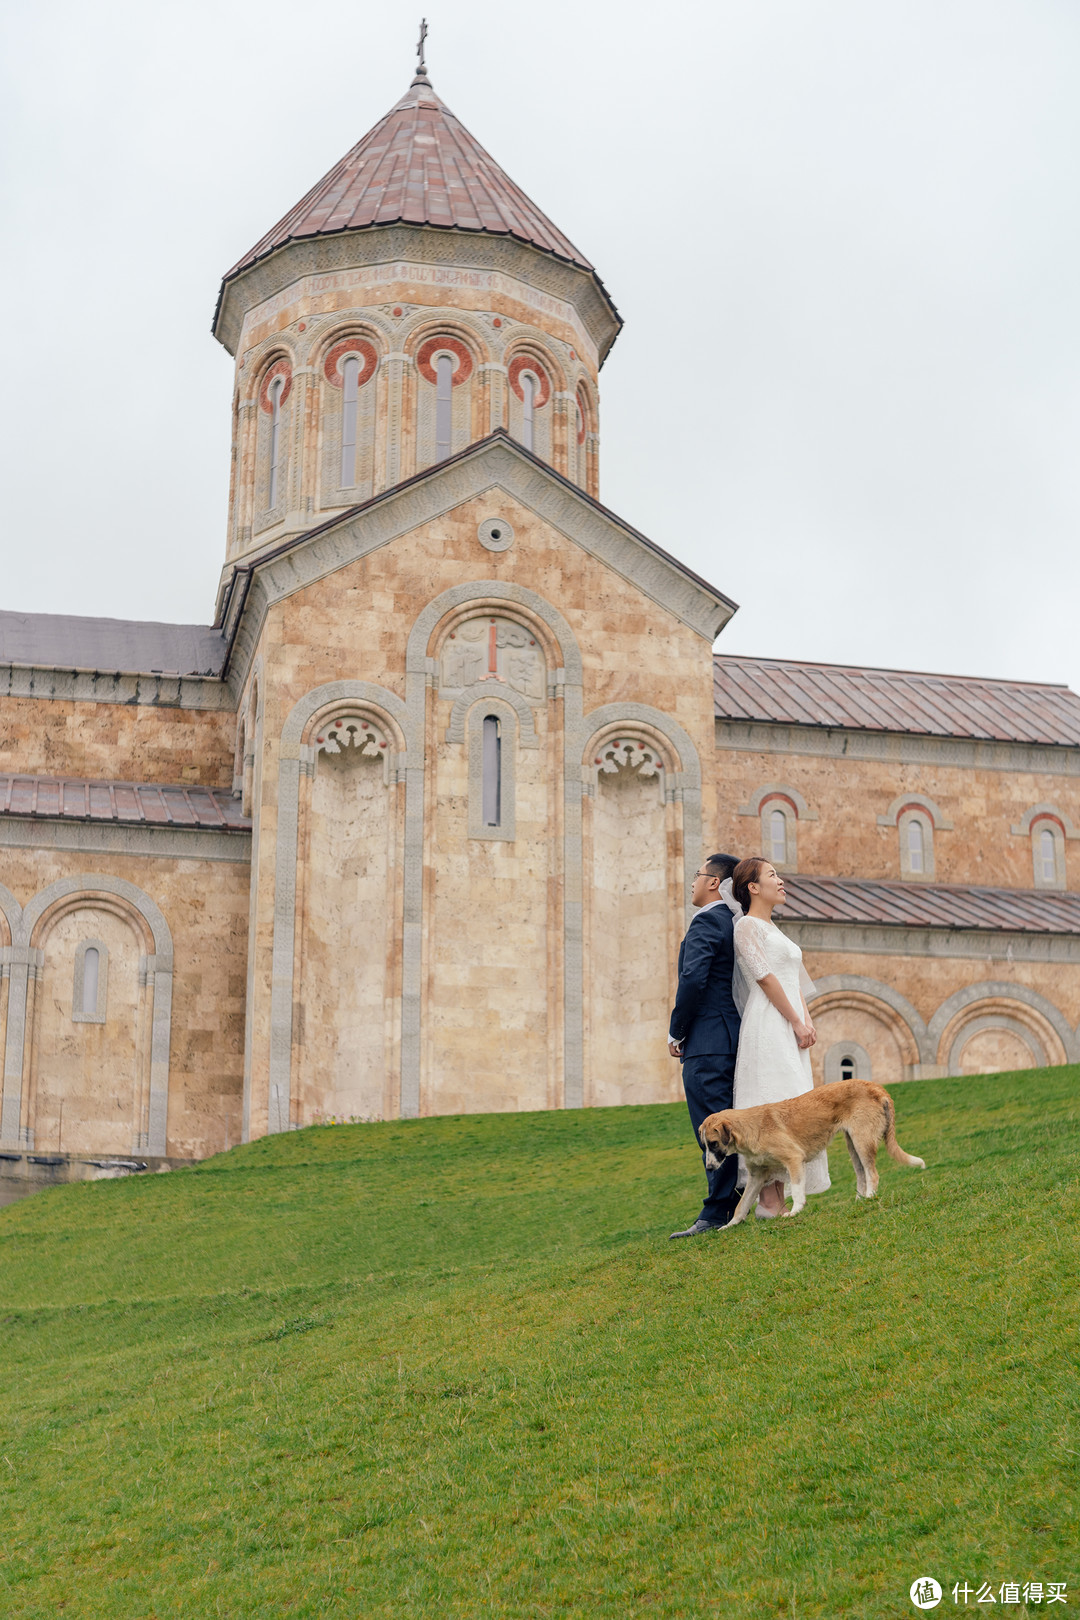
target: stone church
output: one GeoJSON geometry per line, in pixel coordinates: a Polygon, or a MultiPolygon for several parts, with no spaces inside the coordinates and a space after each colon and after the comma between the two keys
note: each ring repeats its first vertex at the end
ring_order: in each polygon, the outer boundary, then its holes
{"type": "Polygon", "coordinates": [[[236,361],[226,556],[211,626],[0,613],[0,1023],[3,1057],[2,1155],[194,1159],[251,1137],[325,1120],[644,1103],[681,1095],[665,1037],[690,876],[712,848],[764,853],[790,876],[785,926],[804,948],[817,989],[817,1078],[901,1079],[1060,1063],[1080,1058],[1080,699],[1065,687],[728,656],[712,650],[736,604],[600,503],[598,374],[622,323],[597,270],[503,172],[439,97],[422,67],[401,101],[223,278],[212,330],[236,361]]]}

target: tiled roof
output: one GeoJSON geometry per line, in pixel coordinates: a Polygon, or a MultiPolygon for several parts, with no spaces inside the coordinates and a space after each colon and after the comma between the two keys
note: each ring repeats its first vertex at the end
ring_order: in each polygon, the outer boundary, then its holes
{"type": "Polygon", "coordinates": [[[0,775],[0,816],[147,825],[246,832],[251,830],[251,821],[242,815],[240,800],[225,791],[198,786],[171,784],[166,785],[22,775],[0,775]]]}
{"type": "Polygon", "coordinates": [[[714,701],[716,717],[775,723],[1066,746],[1080,746],[1080,697],[1066,686],[722,655],[714,655],[714,701]]]}
{"type": "Polygon", "coordinates": [[[221,632],[210,627],[41,613],[31,614],[0,610],[0,663],[113,672],[220,676],[227,646],[221,632]]]}
{"type": "Polygon", "coordinates": [[[404,97],[226,275],[225,282],[289,241],[352,229],[403,223],[509,235],[591,272],[594,267],[532,201],[515,185],[436,94],[426,77],[417,77],[404,97]]]}
{"type": "Polygon", "coordinates": [[[776,915],[778,920],[853,923],[919,928],[939,928],[1050,934],[1080,934],[1080,893],[846,879],[792,874],[784,878],[788,902],[776,915]]]}

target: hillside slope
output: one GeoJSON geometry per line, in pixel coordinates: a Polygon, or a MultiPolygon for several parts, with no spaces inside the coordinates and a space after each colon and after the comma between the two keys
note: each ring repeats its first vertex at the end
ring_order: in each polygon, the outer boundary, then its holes
{"type": "Polygon", "coordinates": [[[187,1172],[51,1190],[0,1213],[1,1611],[8,1616],[129,1620],[216,1617],[599,1617],[889,1616],[913,1613],[907,1587],[923,1573],[951,1586],[1036,1580],[1077,1584],[1077,1291],[1080,1068],[897,1086],[899,1140],[928,1161],[925,1173],[884,1164],[880,1200],[857,1205],[845,1149],[833,1150],[833,1188],[800,1216],[674,1245],[666,1234],[695,1215],[703,1179],[681,1106],[496,1116],[315,1129],[253,1143],[187,1172]]]}

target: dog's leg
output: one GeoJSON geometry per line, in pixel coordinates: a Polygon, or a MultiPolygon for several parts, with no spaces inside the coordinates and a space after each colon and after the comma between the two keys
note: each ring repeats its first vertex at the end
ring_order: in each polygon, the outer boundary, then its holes
{"type": "Polygon", "coordinates": [[[805,1165],[805,1158],[793,1159],[785,1165],[791,1185],[793,1203],[791,1210],[785,1210],[784,1214],[789,1217],[799,1214],[806,1204],[805,1165]]]}
{"type": "Polygon", "coordinates": [[[876,1196],[879,1180],[879,1175],[876,1168],[876,1155],[880,1137],[868,1131],[864,1128],[856,1134],[856,1129],[852,1133],[858,1153],[864,1164],[866,1183],[862,1196],[866,1198],[872,1198],[876,1196]]]}
{"type": "Polygon", "coordinates": [[[728,1229],[732,1226],[744,1222],[751,1210],[766,1180],[765,1174],[748,1170],[748,1177],[745,1189],[739,1202],[731,1218],[724,1229],[728,1229]]]}
{"type": "Polygon", "coordinates": [[[857,1198],[866,1197],[867,1181],[865,1168],[849,1132],[845,1130],[844,1135],[848,1151],[855,1170],[857,1198]]]}

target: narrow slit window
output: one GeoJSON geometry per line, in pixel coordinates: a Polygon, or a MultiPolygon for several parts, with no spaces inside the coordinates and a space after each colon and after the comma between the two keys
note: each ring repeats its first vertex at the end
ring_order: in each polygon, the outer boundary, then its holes
{"type": "Polygon", "coordinates": [[[442,460],[449,456],[452,448],[452,396],[454,365],[453,357],[445,353],[438,356],[436,362],[436,460],[442,460]]]}
{"type": "Polygon", "coordinates": [[[279,460],[281,445],[281,398],[284,387],[284,379],[280,376],[273,381],[270,389],[271,417],[269,482],[269,492],[268,507],[272,510],[276,507],[278,499],[279,471],[279,460]]]}
{"type": "Polygon", "coordinates": [[[847,1081],[856,1078],[856,1067],[854,1058],[849,1055],[845,1055],[841,1060],[840,1065],[840,1077],[842,1081],[847,1081]]]}
{"type": "Polygon", "coordinates": [[[96,1016],[98,1009],[99,979],[100,971],[100,952],[95,946],[89,946],[84,952],[82,964],[82,981],[81,1012],[85,1015],[92,1017],[96,1016]]]}
{"type": "Polygon", "coordinates": [[[485,716],[483,723],[482,754],[482,812],[483,824],[488,827],[499,827],[501,823],[501,733],[499,720],[494,716],[485,716]]]}
{"type": "Polygon", "coordinates": [[[1056,881],[1056,847],[1053,832],[1048,828],[1043,828],[1040,833],[1040,851],[1042,880],[1047,883],[1052,883],[1056,881]]]}
{"type": "Polygon", "coordinates": [[[914,873],[922,873],[924,869],[924,830],[920,821],[912,816],[907,825],[908,857],[909,870],[914,873]]]}
{"type": "Polygon", "coordinates": [[[771,812],[769,821],[770,833],[770,850],[771,860],[774,865],[786,863],[787,843],[787,830],[786,819],[783,812],[777,808],[771,812]]]}
{"type": "Polygon", "coordinates": [[[523,427],[522,440],[525,447],[532,452],[534,446],[534,419],[537,378],[530,372],[526,371],[521,374],[523,401],[523,427]]]}
{"type": "Polygon", "coordinates": [[[342,362],[343,390],[341,455],[341,485],[342,489],[351,488],[356,484],[356,450],[359,378],[360,363],[357,357],[349,356],[342,362]]]}

